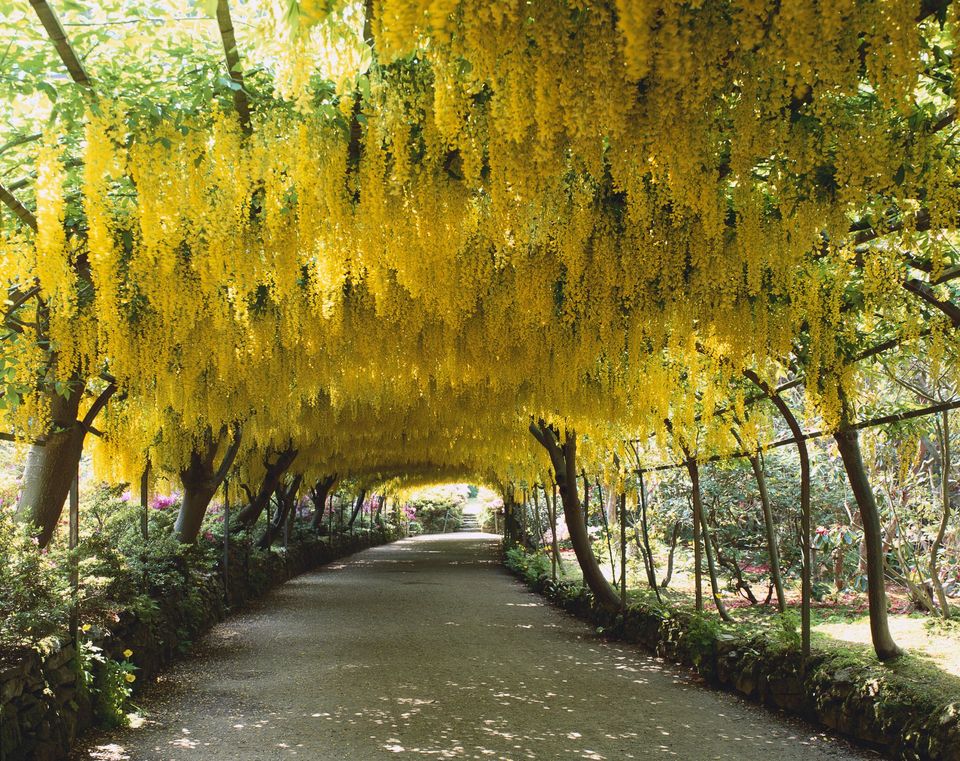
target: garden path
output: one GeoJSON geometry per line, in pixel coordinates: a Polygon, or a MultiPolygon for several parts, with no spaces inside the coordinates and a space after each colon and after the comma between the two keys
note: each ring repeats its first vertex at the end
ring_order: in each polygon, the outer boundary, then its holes
{"type": "Polygon", "coordinates": [[[485,534],[461,534],[419,537],[372,549],[292,580],[249,609],[213,629],[193,658],[178,665],[140,698],[147,719],[142,726],[90,739],[75,759],[202,761],[429,759],[727,759],[740,761],[858,759],[869,756],[813,729],[699,685],[694,678],[633,647],[600,640],[587,625],[552,608],[508,575],[499,563],[497,538],[485,534]]]}

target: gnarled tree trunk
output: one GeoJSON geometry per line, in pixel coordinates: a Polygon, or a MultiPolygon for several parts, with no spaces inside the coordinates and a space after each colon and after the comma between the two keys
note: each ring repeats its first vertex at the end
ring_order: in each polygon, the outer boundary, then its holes
{"type": "Polygon", "coordinates": [[[277,488],[280,484],[281,480],[294,461],[297,455],[297,449],[287,448],[278,454],[275,460],[271,463],[268,459],[264,460],[265,473],[257,493],[250,499],[248,503],[236,516],[233,530],[237,531],[251,527],[256,523],[277,488]]]}
{"type": "Polygon", "coordinates": [[[337,478],[336,474],[332,474],[321,479],[310,489],[310,498],[314,505],[315,509],[311,525],[314,530],[319,531],[322,529],[322,520],[325,510],[326,503],[328,495],[337,482],[337,478]]]}
{"type": "Polygon", "coordinates": [[[191,454],[190,463],[180,474],[183,491],[183,498],[179,512],[173,528],[174,534],[181,543],[188,544],[196,540],[206,511],[213,496],[226,476],[239,449],[240,435],[236,433],[223,458],[219,467],[215,469],[214,463],[220,443],[226,436],[224,429],[216,442],[208,431],[202,451],[194,450],[191,454]]]}
{"type": "Polygon", "coordinates": [[[29,449],[23,474],[22,489],[16,512],[17,519],[36,527],[38,540],[41,547],[48,545],[56,528],[73,479],[76,477],[83,446],[84,432],[76,417],[84,386],[77,383],[66,398],[51,394],[51,432],[43,442],[33,444],[29,449]]]}
{"type": "Polygon", "coordinates": [[[257,547],[264,550],[268,549],[280,534],[295,507],[296,495],[302,481],[302,475],[297,475],[288,486],[278,485],[276,492],[277,509],[272,519],[257,542],[257,547]]]}

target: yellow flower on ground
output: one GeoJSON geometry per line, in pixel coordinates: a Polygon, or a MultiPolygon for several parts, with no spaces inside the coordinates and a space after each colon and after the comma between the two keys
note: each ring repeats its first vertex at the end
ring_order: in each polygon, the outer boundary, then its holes
{"type": "Polygon", "coordinates": [[[128,659],[133,655],[133,651],[130,649],[124,649],[123,654],[124,658],[128,659]]]}
{"type": "Polygon", "coordinates": [[[136,680],[136,676],[134,674],[130,673],[126,673],[124,677],[127,682],[130,683],[134,682],[136,680]]]}
{"type": "Polygon", "coordinates": [[[81,629],[84,633],[89,632],[91,628],[91,624],[84,624],[81,628],[81,629]]]}

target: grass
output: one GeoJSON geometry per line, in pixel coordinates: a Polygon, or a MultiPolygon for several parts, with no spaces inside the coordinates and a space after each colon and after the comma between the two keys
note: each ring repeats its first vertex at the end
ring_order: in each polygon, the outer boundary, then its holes
{"type": "MultiPolygon", "coordinates": [[[[890,630],[895,641],[915,660],[929,664],[955,677],[960,678],[960,621],[945,621],[918,614],[892,614],[889,618],[890,630]]],[[[840,614],[825,615],[819,610],[818,620],[814,620],[813,631],[826,641],[870,646],[869,616],[865,615],[847,616],[840,614]]]]}

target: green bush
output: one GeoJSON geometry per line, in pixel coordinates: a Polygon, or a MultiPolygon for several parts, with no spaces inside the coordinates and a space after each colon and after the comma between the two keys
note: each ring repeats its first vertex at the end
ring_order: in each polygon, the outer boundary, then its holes
{"type": "Polygon", "coordinates": [[[36,543],[25,527],[14,522],[11,511],[0,509],[0,650],[35,644],[45,637],[63,629],[67,621],[70,597],[63,558],[58,554],[37,549],[36,543]]]}
{"type": "Polygon", "coordinates": [[[411,496],[405,506],[415,512],[415,519],[422,527],[422,533],[430,534],[457,531],[462,524],[463,508],[467,499],[468,487],[452,486],[425,489],[411,496]]]}
{"type": "Polygon", "coordinates": [[[801,619],[797,612],[792,610],[788,610],[778,615],[780,625],[772,628],[769,634],[771,646],[786,650],[800,650],[802,642],[801,631],[801,619]]]}
{"type": "Polygon", "coordinates": [[[689,653],[694,666],[698,666],[712,654],[721,631],[720,622],[704,614],[694,614],[682,634],[682,641],[689,653]]]}
{"type": "Polygon", "coordinates": [[[505,562],[508,567],[522,575],[528,583],[533,584],[551,577],[551,562],[549,556],[541,552],[528,552],[520,545],[506,550],[505,562]]]}

